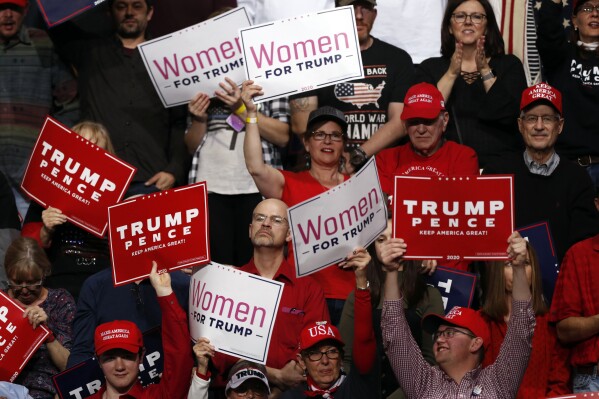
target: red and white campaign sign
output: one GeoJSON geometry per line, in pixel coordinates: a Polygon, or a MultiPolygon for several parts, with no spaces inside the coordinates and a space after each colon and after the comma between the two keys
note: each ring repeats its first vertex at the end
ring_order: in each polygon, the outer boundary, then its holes
{"type": "Polygon", "coordinates": [[[194,272],[191,279],[189,295],[189,323],[191,335],[194,339],[198,337],[207,337],[219,352],[265,364],[268,352],[278,308],[284,287],[283,283],[256,275],[241,271],[234,267],[224,266],[214,262],[194,272]]]}
{"type": "Polygon", "coordinates": [[[347,6],[289,18],[241,29],[239,33],[243,50],[247,77],[263,88],[264,95],[255,97],[256,103],[332,85],[349,80],[362,78],[364,73],[356,27],[353,6],[347,6]]]}
{"type": "Polygon", "coordinates": [[[103,238],[107,227],[107,209],[122,199],[135,173],[135,168],[63,126],[52,118],[47,117],[34,148],[21,185],[22,189],[32,198],[45,208],[51,206],[60,209],[70,222],[95,235],[103,238]]]}
{"type": "Polygon", "coordinates": [[[243,57],[237,30],[251,25],[245,9],[241,7],[200,23],[162,37],[147,41],[138,46],[147,70],[158,93],[165,107],[170,107],[187,103],[200,91],[212,96],[226,76],[239,84],[246,78],[243,66],[243,57]]]}
{"type": "Polygon", "coordinates": [[[0,291],[0,381],[14,381],[31,357],[50,333],[44,326],[40,326],[34,329],[27,318],[23,318],[24,309],[8,297],[4,292],[0,291]]]}
{"type": "Polygon", "coordinates": [[[513,176],[494,175],[490,176],[444,177],[423,177],[395,176],[395,194],[393,200],[394,213],[393,236],[404,239],[408,246],[405,259],[467,260],[497,260],[506,259],[507,239],[514,229],[513,176]]]}
{"type": "Polygon", "coordinates": [[[113,206],[108,209],[109,221],[109,238],[112,262],[114,284],[117,286],[148,277],[151,271],[152,261],[156,261],[160,269],[174,270],[210,262],[208,230],[207,195],[206,182],[191,185],[135,198],[113,206]]]}

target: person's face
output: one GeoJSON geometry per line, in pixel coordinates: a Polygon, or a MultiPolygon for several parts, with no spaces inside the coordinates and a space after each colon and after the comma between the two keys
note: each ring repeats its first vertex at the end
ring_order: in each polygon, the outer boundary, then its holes
{"type": "Polygon", "coordinates": [[[331,135],[335,135],[337,138],[342,137],[344,132],[339,124],[333,121],[326,121],[326,122],[314,124],[313,133],[305,143],[306,150],[311,158],[311,162],[323,165],[339,164],[339,160],[342,154],[344,145],[343,140],[334,140],[331,135]],[[324,138],[321,141],[317,139],[319,135],[318,133],[325,134],[324,138]]]}
{"type": "Polygon", "coordinates": [[[14,274],[8,277],[9,289],[9,293],[11,297],[17,300],[24,305],[30,305],[38,299],[40,298],[43,288],[43,279],[37,278],[30,274],[23,279],[18,279],[14,274]]]}
{"type": "Polygon", "coordinates": [[[255,379],[251,379],[246,381],[237,388],[231,390],[226,394],[227,399],[235,399],[239,398],[252,399],[259,399],[268,397],[268,391],[264,384],[259,380],[255,379]]]}
{"type": "Polygon", "coordinates": [[[300,365],[303,367],[314,382],[320,389],[327,389],[333,385],[340,376],[341,370],[341,354],[339,349],[335,346],[326,343],[321,345],[316,345],[308,349],[306,354],[299,356],[300,365]],[[320,360],[311,360],[310,357],[317,358],[321,356],[320,360]],[[328,354],[323,354],[324,351],[328,354]]]}
{"type": "Polygon", "coordinates": [[[469,359],[470,355],[478,350],[482,344],[479,339],[475,338],[471,332],[467,329],[453,326],[441,325],[437,331],[440,332],[447,330],[455,330],[453,335],[450,339],[441,334],[434,340],[433,346],[433,350],[436,362],[443,369],[463,362],[469,359]]]}
{"type": "Polygon", "coordinates": [[[449,31],[457,41],[467,45],[477,43],[478,39],[486,33],[487,21],[487,16],[482,18],[481,23],[475,23],[472,18],[472,14],[486,15],[484,8],[477,0],[468,0],[459,5],[454,11],[450,21],[449,31]],[[456,22],[456,17],[462,14],[470,15],[470,17],[466,17],[465,21],[461,23],[456,22]]]}
{"type": "Polygon", "coordinates": [[[0,39],[5,41],[17,35],[23,23],[27,10],[14,4],[9,3],[7,4],[0,4],[0,39]]]}
{"type": "Polygon", "coordinates": [[[443,112],[437,117],[433,119],[425,119],[415,118],[404,121],[411,145],[418,154],[425,156],[431,156],[439,149],[442,143],[442,137],[447,125],[449,116],[447,112],[443,112]]]}
{"type": "Polygon", "coordinates": [[[252,216],[252,221],[249,228],[250,238],[254,247],[263,247],[282,248],[286,242],[290,240],[290,234],[288,221],[286,217],[287,213],[287,209],[282,202],[275,200],[265,200],[256,207],[252,216]]]}
{"type": "Polygon", "coordinates": [[[377,258],[380,260],[382,259],[381,251],[382,249],[382,245],[392,237],[392,221],[388,219],[386,229],[379,235],[375,241],[375,250],[377,258]]]}
{"type": "Polygon", "coordinates": [[[599,41],[599,1],[588,1],[579,8],[577,15],[573,16],[572,19],[574,26],[578,29],[580,40],[585,43],[591,43],[599,41]],[[590,12],[585,11],[585,9],[589,9],[593,8],[594,9],[590,12]]]}
{"type": "Polygon", "coordinates": [[[354,11],[359,42],[362,44],[366,43],[369,39],[370,33],[377,15],[377,11],[372,4],[364,1],[360,1],[353,3],[354,11]]]}
{"type": "Polygon", "coordinates": [[[121,38],[134,39],[144,37],[148,22],[151,20],[153,13],[153,8],[149,9],[145,0],[115,0],[112,6],[112,15],[117,27],[117,33],[121,38]]]}
{"type": "Polygon", "coordinates": [[[98,134],[97,135],[93,133],[90,129],[85,128],[84,127],[79,134],[80,136],[96,145],[101,148],[105,150],[106,150],[106,144],[107,146],[106,140],[102,135],[98,134]]]}
{"type": "Polygon", "coordinates": [[[117,392],[121,394],[128,392],[131,387],[136,383],[139,371],[139,366],[142,360],[142,356],[138,353],[134,353],[121,349],[112,349],[99,356],[99,363],[106,380],[106,384],[117,392]]]}
{"type": "MultiPolygon", "coordinates": [[[[511,293],[513,288],[513,268],[509,262],[505,262],[504,266],[505,288],[506,292],[511,293]]],[[[532,284],[532,267],[530,264],[526,264],[525,269],[527,281],[530,287],[532,284]]]]}
{"type": "Polygon", "coordinates": [[[559,135],[562,131],[564,121],[550,105],[541,104],[533,107],[525,112],[522,117],[518,119],[518,125],[526,147],[536,151],[543,151],[552,149],[559,135]]]}

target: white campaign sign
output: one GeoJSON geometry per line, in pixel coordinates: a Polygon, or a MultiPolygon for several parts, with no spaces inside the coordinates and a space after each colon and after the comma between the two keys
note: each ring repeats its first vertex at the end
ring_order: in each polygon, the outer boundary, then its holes
{"type": "Polygon", "coordinates": [[[191,279],[189,299],[189,315],[190,333],[193,338],[204,337],[208,338],[217,351],[259,363],[265,364],[276,316],[284,285],[285,284],[241,271],[234,267],[224,266],[213,262],[195,271],[191,279]]]}
{"type": "Polygon", "coordinates": [[[357,173],[345,182],[318,196],[314,197],[292,207],[288,211],[289,222],[291,226],[295,257],[296,273],[298,277],[313,273],[326,267],[341,262],[354,247],[370,245],[387,226],[387,209],[380,185],[374,157],[357,173]]]}
{"type": "Polygon", "coordinates": [[[251,25],[245,9],[240,7],[211,19],[165,36],[145,42],[138,46],[143,60],[155,87],[165,107],[170,107],[187,103],[199,92],[204,92],[212,97],[220,82],[224,82],[224,78],[228,77],[240,85],[245,78],[245,72],[243,68],[243,57],[238,36],[238,30],[251,25]]]}
{"type": "Polygon", "coordinates": [[[241,29],[239,33],[244,55],[247,77],[263,88],[264,95],[254,98],[256,103],[336,84],[336,83],[363,77],[363,67],[355,23],[353,6],[346,6],[272,22],[241,29]]]}

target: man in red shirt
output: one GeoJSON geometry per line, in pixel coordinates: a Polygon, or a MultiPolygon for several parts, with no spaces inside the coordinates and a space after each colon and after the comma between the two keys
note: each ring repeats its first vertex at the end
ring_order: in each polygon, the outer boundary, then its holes
{"type": "MultiPolygon", "coordinates": [[[[290,228],[287,218],[287,204],[276,199],[267,199],[258,204],[254,210],[249,228],[249,235],[254,248],[253,259],[239,270],[285,283],[275,322],[266,364],[268,378],[272,391],[285,390],[297,385],[305,379],[302,368],[298,365],[296,359],[297,345],[302,329],[309,324],[322,320],[330,321],[323,291],[319,284],[311,277],[297,278],[294,268],[288,263],[284,256],[284,248],[291,239],[290,228]]],[[[238,359],[217,352],[213,358],[213,363],[218,372],[213,375],[226,376],[230,368],[238,359]]],[[[227,381],[216,381],[216,386],[223,385],[227,381]]]]}
{"type": "Polygon", "coordinates": [[[428,176],[437,177],[479,175],[478,160],[475,152],[472,148],[445,139],[444,134],[449,121],[449,115],[445,108],[443,96],[435,86],[427,83],[419,83],[409,88],[404,101],[404,106],[401,118],[409,137],[409,143],[381,151],[376,157],[376,162],[383,191],[389,195],[394,195],[394,175],[428,176]]]}
{"type": "Polygon", "coordinates": [[[101,324],[96,328],[94,336],[95,352],[106,381],[99,391],[89,398],[94,399],[115,399],[125,395],[130,399],[182,399],[187,397],[193,361],[187,318],[185,313],[181,308],[171,286],[169,273],[157,274],[157,265],[154,261],[149,280],[156,291],[162,314],[162,337],[164,352],[164,370],[160,383],[143,388],[138,380],[139,366],[143,359],[144,352],[142,334],[138,327],[131,321],[117,320],[101,324]]]}
{"type": "Polygon", "coordinates": [[[599,261],[599,234],[575,244],[567,251],[561,266],[554,292],[550,313],[550,321],[557,323],[557,336],[564,343],[573,345],[570,360],[574,375],[573,382],[574,392],[594,392],[599,391],[599,377],[597,373],[599,358],[599,296],[597,292],[599,288],[599,275],[595,269],[599,261]]]}

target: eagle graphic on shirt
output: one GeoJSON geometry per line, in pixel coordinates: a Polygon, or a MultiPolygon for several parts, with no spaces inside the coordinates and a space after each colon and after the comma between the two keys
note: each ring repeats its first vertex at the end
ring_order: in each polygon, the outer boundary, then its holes
{"type": "Polygon", "coordinates": [[[334,92],[335,95],[338,100],[354,105],[359,109],[365,105],[373,104],[378,108],[380,108],[378,102],[379,99],[385,86],[385,81],[382,81],[376,88],[372,85],[367,83],[340,83],[335,85],[334,92]]]}

